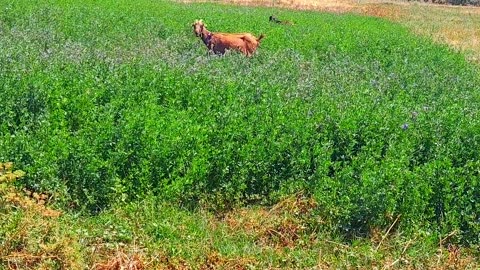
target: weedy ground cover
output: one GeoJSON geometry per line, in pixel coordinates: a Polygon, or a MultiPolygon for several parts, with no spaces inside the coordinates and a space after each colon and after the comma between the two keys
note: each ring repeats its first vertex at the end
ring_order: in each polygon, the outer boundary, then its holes
{"type": "Polygon", "coordinates": [[[412,238],[406,237],[399,231],[390,231],[391,227],[372,232],[371,238],[360,238],[349,244],[342,241],[341,237],[310,227],[322,218],[315,214],[316,202],[299,194],[286,198],[272,207],[256,206],[240,208],[217,215],[200,209],[193,212],[170,205],[151,197],[134,203],[122,204],[94,216],[81,216],[51,209],[51,204],[37,199],[45,195],[19,190],[13,185],[24,172],[12,171],[12,163],[0,164],[0,198],[2,219],[0,219],[0,269],[90,269],[103,270],[126,269],[133,270],[148,269],[329,269],[372,268],[376,267],[402,269],[478,269],[479,263],[476,250],[453,244],[447,241],[455,232],[437,239],[419,231],[412,238]]]}
{"type": "MultiPolygon", "coordinates": [[[[311,216],[320,217],[298,225],[287,220],[260,234],[257,241],[269,243],[269,237],[285,244],[302,234],[328,231],[347,244],[391,226],[389,232],[414,237],[420,230],[436,239],[449,235],[448,243],[477,246],[479,237],[479,143],[479,70],[452,49],[412,35],[403,27],[381,19],[356,16],[205,4],[181,4],[162,1],[126,1],[34,1],[0,3],[0,81],[4,98],[0,104],[0,160],[11,160],[28,174],[17,183],[29,190],[52,197],[58,206],[73,212],[96,213],[153,197],[184,209],[205,209],[221,214],[242,205],[272,205],[285,197],[299,192],[315,201],[311,216]],[[191,22],[202,17],[211,31],[264,33],[266,37],[254,58],[249,59],[234,53],[221,57],[206,56],[206,47],[192,34],[191,22]],[[273,25],[267,21],[273,11],[296,23],[291,26],[273,25]]],[[[224,260],[213,254],[211,260],[224,260]]],[[[127,235],[127,243],[136,238],[127,235]]]]}

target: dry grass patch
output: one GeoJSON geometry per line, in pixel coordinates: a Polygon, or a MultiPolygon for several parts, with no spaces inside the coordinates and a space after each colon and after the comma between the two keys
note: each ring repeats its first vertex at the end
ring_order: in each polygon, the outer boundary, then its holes
{"type": "Polygon", "coordinates": [[[458,50],[466,52],[468,58],[478,63],[480,60],[480,27],[480,8],[468,7],[459,7],[419,4],[415,5],[408,5],[402,6],[402,16],[395,20],[405,25],[417,34],[430,37],[434,40],[440,43],[446,43],[458,50]]]}
{"type": "Polygon", "coordinates": [[[112,246],[102,243],[98,243],[90,246],[91,251],[89,255],[89,261],[94,263],[88,269],[97,270],[135,270],[158,269],[181,270],[190,270],[192,268],[183,258],[171,257],[161,250],[153,250],[151,251],[139,246],[135,243],[123,244],[118,243],[112,246]]]}
{"type": "Polygon", "coordinates": [[[200,270],[228,269],[237,270],[242,270],[251,269],[256,263],[255,259],[247,258],[227,258],[223,256],[216,252],[214,252],[207,255],[203,263],[199,267],[200,270]]]}
{"type": "Polygon", "coordinates": [[[308,234],[307,229],[312,217],[312,212],[316,205],[314,200],[298,195],[287,198],[270,208],[265,207],[253,208],[245,208],[234,210],[226,215],[222,220],[227,226],[232,233],[240,231],[254,238],[259,245],[279,248],[300,246],[305,243],[303,238],[308,234]]]}
{"type": "Polygon", "coordinates": [[[323,11],[336,12],[340,13],[347,12],[354,10],[356,5],[354,1],[346,0],[177,0],[175,1],[184,3],[201,2],[218,2],[228,4],[240,5],[249,6],[261,6],[281,8],[288,8],[300,10],[316,10],[323,11]]]}
{"type": "Polygon", "coordinates": [[[16,215],[8,215],[9,220],[4,220],[1,225],[9,228],[2,242],[2,247],[0,250],[0,265],[4,265],[9,269],[82,269],[83,260],[79,252],[80,248],[75,236],[65,230],[56,218],[52,217],[46,217],[35,208],[29,208],[20,210],[16,215]]]}
{"type": "Polygon", "coordinates": [[[79,269],[83,261],[81,258],[75,237],[63,231],[57,218],[61,215],[60,211],[52,209],[47,205],[51,197],[45,194],[41,194],[26,190],[20,191],[16,189],[13,183],[16,179],[23,177],[24,173],[18,170],[13,172],[13,163],[0,163],[0,204],[2,211],[6,211],[5,217],[2,221],[2,226],[7,229],[1,243],[3,248],[0,251],[0,262],[9,269],[50,269],[54,268],[71,269],[79,269]]]}
{"type": "Polygon", "coordinates": [[[61,213],[47,206],[48,198],[47,194],[40,194],[33,192],[17,190],[12,183],[25,174],[21,171],[13,171],[13,163],[0,163],[0,213],[3,217],[0,223],[2,227],[1,235],[0,263],[8,269],[80,269],[83,261],[79,253],[79,248],[75,237],[62,229],[58,219],[61,213]]]}
{"type": "Polygon", "coordinates": [[[132,254],[126,253],[122,250],[119,250],[104,262],[93,265],[93,269],[98,270],[140,270],[147,269],[145,265],[146,265],[144,255],[140,253],[135,252],[132,254]]]}
{"type": "MultiPolygon", "coordinates": [[[[243,234],[252,239],[262,252],[273,252],[274,256],[291,262],[290,266],[295,266],[298,262],[295,256],[311,256],[316,253],[316,269],[356,269],[360,268],[383,269],[434,269],[438,270],[455,269],[478,269],[480,263],[475,254],[474,250],[448,243],[451,236],[446,236],[439,240],[438,250],[427,248],[421,235],[410,240],[403,238],[401,232],[396,232],[396,227],[400,221],[400,216],[393,217],[391,225],[385,228],[372,229],[370,237],[349,243],[345,243],[320,236],[311,225],[320,226],[325,222],[313,212],[317,205],[313,199],[299,195],[288,198],[271,207],[242,208],[233,210],[215,222],[226,225],[229,235],[243,234]]],[[[259,263],[269,269],[273,265],[259,263]]],[[[217,224],[215,228],[222,227],[217,224]]],[[[215,268],[201,268],[205,269],[217,269],[215,268]]]]}

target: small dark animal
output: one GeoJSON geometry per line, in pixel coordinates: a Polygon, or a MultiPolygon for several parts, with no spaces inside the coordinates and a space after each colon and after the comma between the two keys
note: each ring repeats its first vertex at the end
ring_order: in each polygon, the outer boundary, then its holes
{"type": "Polygon", "coordinates": [[[272,15],[269,17],[269,21],[274,23],[286,25],[294,25],[294,23],[290,21],[286,20],[280,20],[272,15]]]}

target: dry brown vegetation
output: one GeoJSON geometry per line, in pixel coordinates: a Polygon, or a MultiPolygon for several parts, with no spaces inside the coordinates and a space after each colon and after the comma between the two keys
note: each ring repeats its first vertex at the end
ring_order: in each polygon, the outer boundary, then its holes
{"type": "Polygon", "coordinates": [[[78,253],[78,246],[77,239],[61,228],[60,224],[57,219],[62,213],[47,206],[48,199],[48,195],[29,191],[27,190],[19,191],[14,187],[13,182],[25,174],[19,170],[13,171],[13,164],[9,162],[0,164],[0,214],[4,214],[5,218],[3,222],[7,222],[7,218],[12,219],[16,227],[14,231],[3,236],[1,240],[0,257],[0,266],[4,265],[9,269],[51,269],[55,268],[68,269],[80,269],[82,260],[78,253]]]}
{"type": "Polygon", "coordinates": [[[123,248],[115,250],[104,249],[97,254],[95,261],[99,261],[92,266],[91,270],[138,270],[155,269],[182,270],[199,269],[203,270],[216,269],[229,269],[240,270],[249,269],[258,263],[252,258],[245,257],[231,258],[225,257],[216,251],[212,251],[197,259],[196,264],[188,263],[182,258],[172,257],[158,252],[151,254],[146,254],[144,250],[138,250],[138,247],[128,251],[128,247],[123,248]]]}
{"type": "Polygon", "coordinates": [[[244,208],[234,210],[226,215],[220,222],[226,224],[231,233],[242,231],[246,234],[252,236],[259,245],[281,249],[286,247],[291,248],[305,244],[309,241],[307,225],[312,217],[312,212],[316,205],[315,200],[302,197],[300,194],[286,199],[271,208],[244,208]]]}
{"type": "MultiPolygon", "coordinates": [[[[356,261],[365,267],[373,269],[478,269],[479,263],[472,251],[453,244],[447,244],[449,240],[456,232],[450,234],[439,240],[439,246],[436,254],[422,254],[423,259],[415,258],[408,252],[420,243],[415,239],[405,240],[393,229],[400,217],[395,218],[389,228],[373,228],[368,240],[370,248],[365,251],[365,244],[356,245],[333,241],[328,238],[324,238],[310,230],[307,224],[312,223],[312,219],[319,218],[313,212],[316,206],[315,200],[297,195],[286,199],[271,207],[244,208],[233,210],[217,221],[228,228],[231,234],[243,234],[251,236],[256,239],[256,243],[266,249],[273,249],[275,253],[288,257],[286,250],[311,249],[318,253],[318,257],[316,269],[336,269],[341,268],[349,269],[358,267],[348,261],[356,261]]],[[[321,226],[324,222],[318,219],[315,223],[321,226]]],[[[215,227],[221,226],[215,223],[215,227]]]]}
{"type": "MultiPolygon", "coordinates": [[[[368,268],[389,269],[478,269],[480,263],[471,250],[452,244],[448,240],[457,232],[453,232],[439,240],[438,251],[434,254],[409,254],[420,242],[416,239],[406,240],[389,228],[379,228],[372,230],[371,237],[358,245],[333,241],[328,237],[322,237],[309,227],[313,219],[319,219],[314,210],[317,206],[315,201],[300,194],[285,199],[272,207],[237,208],[219,217],[208,218],[207,230],[218,237],[224,237],[234,239],[239,235],[253,240],[261,253],[257,255],[230,256],[223,254],[209,242],[198,243],[198,247],[202,249],[195,258],[190,258],[172,255],[161,249],[148,249],[135,242],[129,243],[117,243],[113,245],[102,242],[92,243],[82,247],[76,234],[65,229],[66,225],[61,223],[58,217],[44,216],[39,208],[31,206],[20,208],[21,213],[15,233],[8,235],[0,252],[0,263],[8,269],[84,269],[88,264],[88,269],[97,270],[193,269],[295,269],[298,262],[295,253],[317,256],[315,269],[351,269],[361,265],[368,268]],[[277,258],[292,262],[279,268],[278,264],[264,262],[271,253],[277,258]]],[[[312,223],[320,225],[324,222],[320,219],[312,223]]]]}
{"type": "Polygon", "coordinates": [[[144,261],[145,261],[144,256],[138,253],[129,254],[119,249],[118,251],[109,257],[106,262],[99,263],[94,265],[93,269],[98,270],[119,270],[123,269],[128,270],[141,270],[146,269],[144,261]]]}

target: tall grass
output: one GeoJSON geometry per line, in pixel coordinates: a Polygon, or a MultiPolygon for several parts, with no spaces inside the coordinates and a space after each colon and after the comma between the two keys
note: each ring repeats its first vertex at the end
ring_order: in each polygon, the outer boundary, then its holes
{"type": "Polygon", "coordinates": [[[281,16],[296,22],[292,27],[269,24],[268,17],[274,10],[265,8],[231,7],[208,4],[178,4],[166,1],[44,1],[40,0],[0,3],[0,79],[4,98],[0,104],[0,160],[10,160],[28,172],[22,184],[33,190],[53,194],[60,205],[97,212],[121,201],[135,201],[151,195],[188,207],[204,206],[216,210],[229,209],[236,205],[255,203],[273,203],[283,196],[300,192],[314,197],[318,203],[315,213],[328,218],[320,226],[332,229],[351,239],[389,225],[398,218],[400,230],[411,232],[420,228],[443,234],[458,230],[456,242],[479,244],[479,145],[479,70],[467,63],[463,56],[445,47],[411,35],[403,27],[380,19],[309,12],[275,10],[281,16]],[[255,57],[248,59],[234,53],[221,57],[207,56],[205,47],[193,36],[190,23],[202,17],[211,31],[265,33],[266,37],[255,57]]]}

